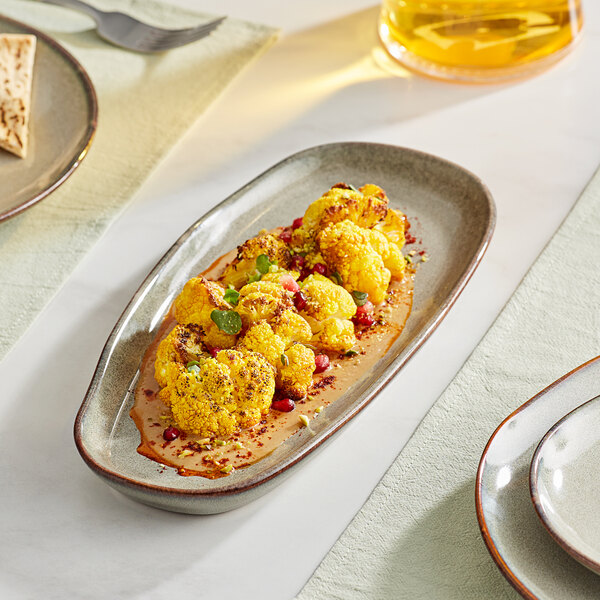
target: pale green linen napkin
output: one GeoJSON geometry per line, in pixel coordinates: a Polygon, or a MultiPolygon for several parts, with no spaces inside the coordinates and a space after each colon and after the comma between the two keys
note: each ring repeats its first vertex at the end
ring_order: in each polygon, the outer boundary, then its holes
{"type": "MultiPolygon", "coordinates": [[[[99,238],[159,161],[240,70],[274,40],[276,32],[271,28],[227,18],[212,35],[199,42],[157,55],[141,55],[111,46],[96,37],[91,19],[74,11],[26,0],[1,0],[0,13],[40,29],[54,37],[80,61],[92,79],[99,100],[99,126],[89,154],[68,181],[55,192],[27,212],[0,225],[0,359],[4,356],[58,289],[83,256],[99,238]]],[[[201,23],[209,17],[149,0],[93,0],[99,8],[123,10],[148,22],[175,28],[201,23]]]]}
{"type": "Polygon", "coordinates": [[[504,579],[490,557],[479,532],[474,505],[475,475],[485,444],[499,423],[522,403],[562,375],[600,353],[600,170],[554,237],[542,253],[492,327],[426,417],[369,498],[299,595],[299,599],[413,599],[476,600],[520,597],[504,579]]]}

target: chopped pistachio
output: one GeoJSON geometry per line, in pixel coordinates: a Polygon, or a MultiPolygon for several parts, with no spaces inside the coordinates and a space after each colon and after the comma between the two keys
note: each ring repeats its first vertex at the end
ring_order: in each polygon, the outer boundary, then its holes
{"type": "Polygon", "coordinates": [[[183,449],[178,455],[179,458],[181,458],[192,455],[193,453],[194,452],[188,449],[183,449]]]}
{"type": "Polygon", "coordinates": [[[412,264],[413,260],[412,260],[411,256],[408,256],[408,255],[404,257],[406,262],[412,264]]]}
{"type": "Polygon", "coordinates": [[[217,446],[223,446],[227,443],[225,441],[216,439],[214,443],[217,446]]]}
{"type": "Polygon", "coordinates": [[[264,228],[260,230],[259,229],[258,235],[263,235],[269,232],[268,231],[268,230],[264,228]]]}
{"type": "Polygon", "coordinates": [[[244,447],[239,441],[234,443],[234,448],[240,450],[238,449],[242,449],[244,447]]]}
{"type": "Polygon", "coordinates": [[[229,473],[233,470],[233,466],[231,465],[226,465],[220,469],[220,472],[225,473],[229,473]]]}
{"type": "Polygon", "coordinates": [[[201,445],[209,444],[211,440],[209,439],[211,438],[203,438],[197,441],[197,443],[201,445]]]}
{"type": "Polygon", "coordinates": [[[317,414],[321,413],[324,408],[323,406],[320,406],[315,409],[315,413],[317,413],[317,414]]]}
{"type": "Polygon", "coordinates": [[[421,257],[421,261],[423,262],[427,262],[429,259],[428,255],[426,254],[425,254],[421,257]]]}
{"type": "Polygon", "coordinates": [[[310,419],[305,415],[301,415],[303,414],[299,415],[299,419],[303,425],[303,426],[308,427],[309,427],[309,423],[310,419]]]}
{"type": "Polygon", "coordinates": [[[279,267],[275,264],[272,264],[269,268],[269,272],[271,273],[275,273],[279,271],[279,267]]]}
{"type": "Polygon", "coordinates": [[[415,250],[410,250],[412,251],[408,252],[408,255],[412,257],[413,256],[417,253],[416,252],[415,250]]]}
{"type": "Polygon", "coordinates": [[[208,451],[212,450],[212,445],[208,444],[204,444],[203,446],[202,444],[202,449],[208,451]]]}

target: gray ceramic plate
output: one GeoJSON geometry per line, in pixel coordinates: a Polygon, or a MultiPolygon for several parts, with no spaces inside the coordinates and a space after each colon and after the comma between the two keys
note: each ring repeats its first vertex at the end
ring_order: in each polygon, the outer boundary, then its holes
{"type": "Polygon", "coordinates": [[[530,489],[535,508],[543,524],[558,543],[583,565],[600,574],[600,480],[597,475],[600,462],[600,395],[569,413],[554,425],[543,438],[533,456],[530,473],[530,489]]]}
{"type": "Polygon", "coordinates": [[[364,143],[339,143],[311,148],[287,158],[239,190],[200,219],[175,243],[146,279],[119,320],[106,345],[75,424],[75,438],[80,453],[91,469],[120,491],[144,503],[171,510],[192,513],[212,513],[225,511],[246,503],[270,490],[301,461],[361,410],[418,349],[444,317],[478,265],[488,245],[495,223],[495,209],[491,196],[480,180],[460,167],[430,155],[398,147],[364,143]],[[210,480],[199,477],[181,477],[171,468],[159,474],[156,463],[135,452],[141,437],[128,414],[132,401],[131,391],[142,357],[173,300],[187,280],[210,265],[218,257],[263,229],[288,224],[303,214],[307,206],[338,181],[361,185],[370,181],[386,189],[392,205],[405,211],[413,225],[411,232],[422,239],[431,259],[417,273],[413,310],[404,331],[372,371],[354,384],[341,398],[325,409],[313,425],[314,436],[304,428],[264,459],[225,478],[210,480]]]}
{"type": "Polygon", "coordinates": [[[600,578],[575,560],[558,545],[543,526],[536,512],[530,495],[529,476],[533,454],[548,429],[567,413],[600,393],[600,356],[566,375],[542,391],[505,419],[492,436],[485,449],[477,472],[476,507],[481,532],[492,557],[508,581],[527,599],[579,600],[600,598],[600,578]]]}
{"type": "Polygon", "coordinates": [[[69,177],[86,155],[95,132],[97,119],[97,104],[95,92],[90,80],[83,68],[69,53],[50,37],[28,26],[0,15],[0,32],[31,34],[37,36],[37,43],[32,94],[32,104],[30,126],[30,144],[27,158],[22,159],[0,149],[0,221],[10,218],[28,208],[51,193],[69,177]]]}

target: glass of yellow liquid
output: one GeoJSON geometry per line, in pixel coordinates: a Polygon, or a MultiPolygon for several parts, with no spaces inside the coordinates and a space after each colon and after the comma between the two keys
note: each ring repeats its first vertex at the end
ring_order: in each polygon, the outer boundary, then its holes
{"type": "Polygon", "coordinates": [[[384,0],[379,25],[379,35],[383,44],[391,56],[409,68],[439,78],[469,82],[501,81],[531,75],[549,66],[567,54],[580,38],[583,22],[580,0],[384,0]]]}

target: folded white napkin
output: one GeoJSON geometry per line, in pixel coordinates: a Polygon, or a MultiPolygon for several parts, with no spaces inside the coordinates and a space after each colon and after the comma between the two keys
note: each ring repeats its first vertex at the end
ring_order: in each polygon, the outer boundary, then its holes
{"type": "Polygon", "coordinates": [[[299,595],[300,600],[333,598],[478,600],[520,597],[505,580],[490,557],[479,532],[474,501],[476,470],[486,442],[500,422],[521,404],[562,375],[600,353],[600,170],[554,237],[532,267],[507,305],[448,388],[429,412],[385,476],[299,595]]]}
{"type": "MultiPolygon", "coordinates": [[[[89,154],[67,182],[41,202],[19,216],[0,224],[0,360],[16,341],[142,184],[151,171],[240,70],[275,39],[275,29],[228,18],[208,37],[199,42],[156,55],[147,55],[129,52],[106,43],[97,36],[90,18],[74,11],[27,0],[1,0],[0,13],[38,28],[55,38],[80,61],[92,79],[99,101],[98,129],[89,154]]],[[[92,0],[99,8],[123,10],[148,22],[170,27],[192,26],[211,18],[151,0],[92,0]]]]}

